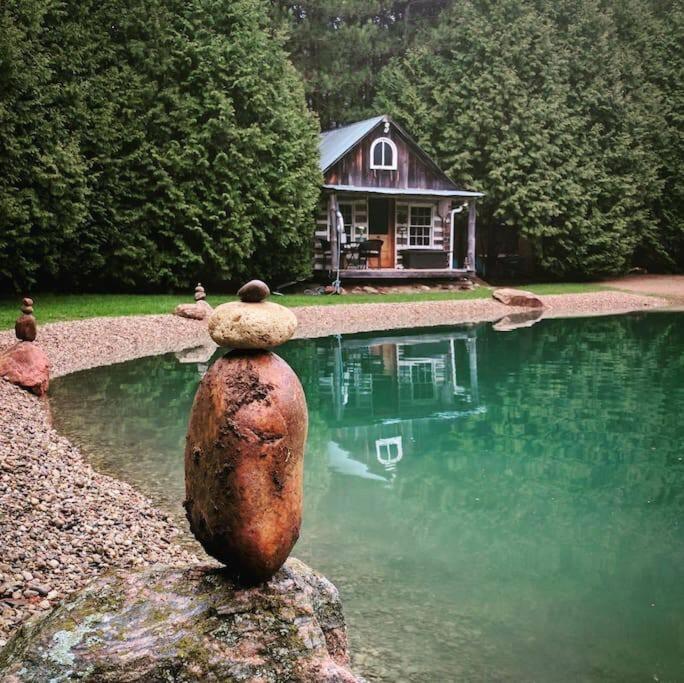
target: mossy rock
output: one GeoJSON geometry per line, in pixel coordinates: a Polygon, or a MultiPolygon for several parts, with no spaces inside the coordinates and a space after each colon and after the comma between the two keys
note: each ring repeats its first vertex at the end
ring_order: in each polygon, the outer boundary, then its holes
{"type": "Polygon", "coordinates": [[[360,682],[348,668],[349,660],[345,625],[337,590],[329,581],[293,558],[268,582],[250,589],[237,588],[220,568],[203,566],[176,568],[159,566],[139,571],[119,571],[103,576],[50,614],[24,624],[0,653],[0,681],[7,683],[79,680],[103,683],[138,681],[257,681],[261,683],[288,681],[360,682]]]}

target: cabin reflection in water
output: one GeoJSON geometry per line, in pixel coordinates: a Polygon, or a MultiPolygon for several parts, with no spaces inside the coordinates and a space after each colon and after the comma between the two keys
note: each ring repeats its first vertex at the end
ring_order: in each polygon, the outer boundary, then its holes
{"type": "Polygon", "coordinates": [[[331,440],[328,445],[329,467],[338,473],[391,483],[401,470],[403,460],[420,455],[421,442],[427,442],[426,435],[434,439],[436,432],[448,432],[456,428],[455,422],[484,411],[479,401],[477,373],[477,327],[403,336],[389,335],[365,340],[336,338],[332,358],[319,368],[320,408],[331,428],[331,440]]]}

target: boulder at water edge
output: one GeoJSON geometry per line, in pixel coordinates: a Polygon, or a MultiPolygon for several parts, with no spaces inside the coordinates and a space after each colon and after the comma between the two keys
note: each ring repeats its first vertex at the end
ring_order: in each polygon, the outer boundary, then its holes
{"type": "Polygon", "coordinates": [[[35,342],[25,341],[20,341],[0,354],[0,377],[33,393],[40,396],[47,392],[49,384],[49,361],[44,351],[35,342]]]}
{"type": "Polygon", "coordinates": [[[495,299],[506,305],[518,307],[543,308],[545,304],[534,294],[527,291],[509,288],[501,288],[493,291],[492,296],[495,299]]]}
{"type": "Polygon", "coordinates": [[[23,625],[0,653],[0,681],[7,683],[78,680],[93,683],[122,683],[132,681],[183,681],[187,682],[270,681],[353,683],[360,681],[349,669],[346,630],[337,590],[330,582],[293,558],[268,583],[253,589],[238,589],[220,569],[205,567],[177,568],[159,567],[138,571],[121,571],[103,576],[48,615],[23,625]]]}

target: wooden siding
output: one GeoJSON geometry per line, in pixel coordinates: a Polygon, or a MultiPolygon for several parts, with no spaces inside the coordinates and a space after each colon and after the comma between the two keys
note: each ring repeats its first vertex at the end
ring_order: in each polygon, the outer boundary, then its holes
{"type": "Polygon", "coordinates": [[[392,123],[388,133],[384,133],[384,122],[380,124],[325,172],[325,184],[383,188],[451,190],[457,189],[455,185],[426,159],[424,154],[406,139],[392,123]],[[379,137],[388,137],[397,145],[397,170],[378,170],[370,168],[370,151],[372,144],[379,137]]]}

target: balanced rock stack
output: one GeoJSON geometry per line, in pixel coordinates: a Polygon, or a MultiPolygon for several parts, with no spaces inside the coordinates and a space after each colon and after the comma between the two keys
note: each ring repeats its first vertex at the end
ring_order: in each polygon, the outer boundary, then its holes
{"type": "Polygon", "coordinates": [[[30,298],[23,298],[21,309],[22,315],[16,320],[15,327],[15,336],[21,341],[27,341],[31,342],[36,339],[37,331],[35,318],[33,314],[33,300],[30,298]]]}
{"type": "Polygon", "coordinates": [[[15,332],[18,342],[0,354],[0,377],[40,396],[47,392],[49,384],[49,362],[45,353],[35,341],[37,334],[36,320],[33,314],[33,300],[29,298],[23,298],[21,309],[22,315],[15,321],[15,332]]]}
{"type": "Polygon", "coordinates": [[[206,299],[206,293],[201,283],[198,283],[196,287],[195,286],[195,291],[194,298],[196,302],[202,301],[206,299]]]}
{"type": "Polygon", "coordinates": [[[206,300],[206,293],[200,282],[195,288],[194,297],[195,303],[191,304],[179,304],[174,311],[175,315],[182,317],[199,320],[203,320],[209,316],[213,310],[211,306],[206,300]]]}
{"type": "Polygon", "coordinates": [[[284,360],[268,350],[290,339],[298,325],[294,314],[282,306],[265,301],[270,292],[265,283],[254,279],[239,290],[240,301],[223,304],[215,309],[208,322],[209,333],[217,345],[233,349],[215,363],[203,377],[194,400],[188,431],[185,455],[186,513],[192,531],[208,553],[226,565],[226,572],[240,584],[253,585],[269,579],[283,565],[299,535],[302,510],[303,457],[308,425],[308,415],[303,389],[295,373],[284,360]]]}

